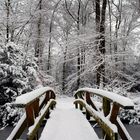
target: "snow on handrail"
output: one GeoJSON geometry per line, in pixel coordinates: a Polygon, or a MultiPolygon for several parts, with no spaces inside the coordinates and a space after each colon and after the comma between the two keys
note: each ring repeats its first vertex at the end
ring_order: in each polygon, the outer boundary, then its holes
{"type": "Polygon", "coordinates": [[[53,92],[54,94],[54,90],[50,87],[42,87],[40,88],[35,90],[19,96],[16,98],[16,100],[14,104],[17,105],[22,105],[23,106],[27,104],[32,102],[41,96],[45,93],[49,91],[53,92]]]}
{"type": "Polygon", "coordinates": [[[99,96],[107,98],[107,99],[112,101],[115,102],[121,106],[128,108],[133,108],[134,104],[132,100],[126,97],[122,96],[118,94],[103,90],[99,89],[91,88],[81,88],[77,90],[74,96],[76,96],[78,93],[83,92],[87,92],[98,95],[99,96]]]}

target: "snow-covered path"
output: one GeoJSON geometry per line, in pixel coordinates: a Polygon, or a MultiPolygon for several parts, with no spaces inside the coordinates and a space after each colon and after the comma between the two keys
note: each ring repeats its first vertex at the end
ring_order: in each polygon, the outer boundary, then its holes
{"type": "Polygon", "coordinates": [[[68,98],[61,98],[57,99],[57,104],[55,109],[50,115],[50,117],[45,126],[40,138],[40,140],[99,140],[99,139],[93,129],[88,122],[83,114],[78,110],[74,108],[73,101],[75,99],[70,98],[66,97],[68,98]]]}

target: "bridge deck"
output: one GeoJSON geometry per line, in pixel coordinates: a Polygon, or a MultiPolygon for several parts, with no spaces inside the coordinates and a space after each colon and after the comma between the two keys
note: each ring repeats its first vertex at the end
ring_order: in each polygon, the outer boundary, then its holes
{"type": "Polygon", "coordinates": [[[72,99],[67,97],[68,98],[61,98],[57,100],[57,104],[55,110],[51,112],[50,118],[46,124],[46,125],[41,135],[40,140],[99,140],[99,139],[91,126],[88,122],[85,117],[80,111],[75,109],[73,103],[72,99]]]}

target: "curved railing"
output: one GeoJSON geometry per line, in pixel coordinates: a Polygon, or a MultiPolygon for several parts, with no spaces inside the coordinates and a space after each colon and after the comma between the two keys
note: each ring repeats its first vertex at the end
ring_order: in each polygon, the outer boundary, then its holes
{"type": "Polygon", "coordinates": [[[37,89],[33,91],[22,95],[16,98],[16,100],[14,104],[13,105],[18,107],[25,108],[25,113],[19,121],[16,126],[13,130],[9,137],[8,136],[7,140],[15,140],[19,139],[22,134],[27,127],[28,127],[29,133],[28,131],[27,138],[28,140],[32,140],[37,139],[37,133],[39,128],[41,124],[44,119],[49,117],[50,109],[53,109],[56,103],[55,99],[56,97],[55,93],[53,89],[49,87],[43,87],[38,89],[37,89]]]}
{"type": "Polygon", "coordinates": [[[86,112],[86,117],[89,121],[90,117],[93,117],[95,120],[100,126],[108,137],[109,137],[108,140],[118,140],[118,131],[116,126],[110,122],[107,118],[103,116],[104,115],[94,109],[90,106],[84,101],[82,100],[84,99],[78,99],[74,101],[74,104],[78,104],[80,105],[80,109],[81,109],[85,108],[86,112]]]}
{"type": "MultiPolygon", "coordinates": [[[[118,116],[120,107],[126,109],[132,109],[134,108],[134,104],[131,99],[128,98],[108,91],[98,89],[90,88],[82,88],[78,90],[77,90],[74,95],[75,99],[76,99],[74,103],[75,103],[76,108],[78,108],[78,103],[81,110],[83,106],[86,108],[88,119],[90,117],[88,116],[93,116],[94,112],[97,112],[102,113],[95,103],[93,101],[91,98],[91,97],[94,98],[94,95],[98,96],[102,98],[102,106],[104,117],[109,116],[107,117],[109,121],[117,126],[118,130],[118,132],[120,136],[123,140],[132,140],[132,139],[129,134],[120,120],[118,116]],[[92,107],[92,110],[95,111],[91,113],[91,109],[89,112],[89,109],[87,107],[88,105],[92,107]],[[85,106],[86,104],[86,107],[85,106]]],[[[99,120],[97,119],[95,118],[95,120],[99,120]]]]}

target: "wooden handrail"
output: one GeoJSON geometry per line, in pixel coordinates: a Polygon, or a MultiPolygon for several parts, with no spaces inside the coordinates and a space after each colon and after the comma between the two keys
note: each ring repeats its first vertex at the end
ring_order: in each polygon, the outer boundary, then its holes
{"type": "Polygon", "coordinates": [[[79,97],[85,93],[88,93],[99,96],[103,98],[105,98],[110,101],[114,102],[118,104],[123,108],[128,109],[132,109],[134,108],[134,104],[131,99],[128,98],[115,93],[99,89],[91,88],[82,88],[80,89],[79,89],[75,92],[74,96],[77,97],[75,96],[79,97]]]}
{"type": "Polygon", "coordinates": [[[32,103],[37,99],[38,99],[47,92],[47,93],[51,92],[51,93],[50,97],[51,95],[53,99],[55,98],[55,94],[53,93],[55,93],[53,89],[49,87],[44,87],[37,89],[33,91],[27,93],[19,96],[17,97],[15,102],[14,105],[18,107],[24,107],[32,103]]]}
{"type": "Polygon", "coordinates": [[[56,103],[56,101],[54,100],[56,97],[55,93],[53,89],[49,87],[43,87],[38,89],[37,89],[33,91],[22,95],[16,98],[16,100],[14,104],[12,105],[19,107],[25,108],[25,113],[21,119],[19,121],[16,126],[13,130],[9,137],[8,136],[7,140],[15,140],[19,138],[21,138],[20,137],[26,128],[26,127],[31,128],[31,126],[35,126],[34,127],[28,136],[28,140],[36,139],[37,137],[36,133],[38,130],[41,124],[46,115],[46,119],[48,117],[50,112],[49,110],[54,108],[54,106],[56,103]],[[42,111],[42,109],[44,113],[40,115],[39,115],[42,111]],[[37,122],[39,123],[34,123],[37,122]],[[41,97],[43,98],[40,98],[41,97]],[[44,109],[46,110],[43,110],[44,109]],[[37,120],[39,121],[36,121],[37,120]]]}
{"type": "MultiPolygon", "coordinates": [[[[91,95],[93,98],[93,94],[94,95],[102,97],[102,106],[104,114],[105,117],[109,115],[109,118],[110,122],[116,125],[118,129],[119,135],[121,136],[122,140],[126,140],[127,139],[131,140],[131,138],[128,134],[127,130],[122,129],[125,128],[123,124],[120,124],[120,122],[118,122],[117,115],[118,117],[120,107],[124,108],[125,109],[132,109],[134,108],[134,104],[131,99],[128,98],[108,91],[98,89],[90,88],[81,88],[76,91],[74,95],[75,97],[75,99],[81,99],[86,100],[86,103],[91,106],[92,106],[93,109],[99,112],[101,111],[98,108],[91,99],[91,95]]],[[[79,104],[75,103],[76,108],[79,106],[77,105],[79,104]]],[[[108,140],[107,138],[106,140],[108,140]]]]}
{"type": "MultiPolygon", "coordinates": [[[[74,101],[74,104],[79,104],[86,109],[86,115],[88,115],[88,114],[93,117],[96,121],[101,127],[104,131],[110,138],[110,140],[118,140],[118,134],[117,127],[113,124],[105,117],[104,118],[103,114],[100,113],[87,104],[84,100],[80,99],[78,99],[74,101]]],[[[88,116],[87,117],[89,120],[88,116]]]]}

